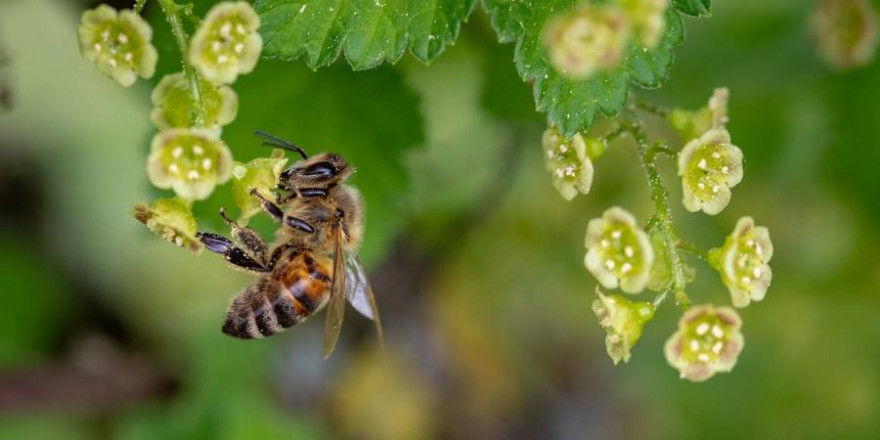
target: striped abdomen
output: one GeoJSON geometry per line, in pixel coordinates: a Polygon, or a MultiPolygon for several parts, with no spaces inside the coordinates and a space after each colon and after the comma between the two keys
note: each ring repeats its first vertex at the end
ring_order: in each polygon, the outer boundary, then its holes
{"type": "Polygon", "coordinates": [[[331,261],[317,261],[307,253],[300,253],[292,256],[289,262],[272,273],[249,286],[233,300],[222,328],[223,333],[235,337],[245,339],[260,338],[278,333],[302,321],[319,310],[328,302],[331,282],[331,261]]]}

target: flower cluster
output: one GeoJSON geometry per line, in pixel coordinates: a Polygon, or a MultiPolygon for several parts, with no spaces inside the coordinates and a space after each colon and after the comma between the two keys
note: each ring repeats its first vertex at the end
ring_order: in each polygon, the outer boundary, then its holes
{"type": "Polygon", "coordinates": [[[582,135],[578,133],[572,139],[567,140],[555,129],[551,127],[544,132],[542,142],[545,154],[546,169],[551,172],[554,186],[565,200],[571,200],[579,193],[588,194],[592,185],[594,168],[589,153],[600,154],[604,149],[604,142],[597,139],[584,139],[582,135]]]}
{"type": "Polygon", "coordinates": [[[585,241],[585,245],[588,250],[584,262],[586,267],[604,287],[611,289],[619,287],[626,293],[640,293],[648,282],[654,260],[654,252],[647,234],[636,225],[635,219],[630,213],[619,207],[612,207],[604,212],[602,217],[591,220],[588,225],[585,241]]]}
{"type": "Polygon", "coordinates": [[[132,85],[138,77],[149,78],[153,76],[158,56],[156,50],[151,42],[152,29],[146,21],[130,10],[117,11],[108,5],[100,5],[84,13],[78,30],[80,50],[84,58],[95,63],[99,70],[112,78],[121,85],[127,87],[132,85]]]}
{"type": "Polygon", "coordinates": [[[615,365],[621,361],[628,362],[631,356],[631,349],[641,337],[643,326],[654,317],[655,306],[648,302],[633,302],[620,295],[604,295],[597,289],[598,298],[593,303],[592,308],[598,319],[600,326],[606,330],[606,350],[615,365]]]}
{"type": "Polygon", "coordinates": [[[722,280],[729,290],[732,298],[732,304],[736,307],[747,307],[751,301],[762,301],[772,280],[772,273],[769,262],[773,254],[773,247],[767,227],[756,227],[751,217],[744,217],[739,219],[732,234],[728,236],[721,248],[713,249],[709,254],[710,263],[721,275],[722,280]]]}
{"type": "Polygon", "coordinates": [[[543,30],[543,41],[546,48],[549,60],[557,71],[571,79],[580,80],[591,76],[598,72],[610,70],[618,66],[624,58],[628,44],[633,38],[638,45],[647,48],[653,48],[658,44],[665,27],[665,12],[669,5],[669,0],[618,0],[600,5],[595,5],[584,2],[573,10],[559,15],[550,20],[543,30]]]}
{"type": "Polygon", "coordinates": [[[691,308],[683,314],[678,324],[678,329],[665,343],[665,356],[669,364],[678,370],[682,378],[696,382],[705,381],[718,372],[728,372],[732,370],[744,345],[744,341],[741,331],[741,319],[733,308],[725,307],[715,307],[711,305],[700,305],[691,308]]]}

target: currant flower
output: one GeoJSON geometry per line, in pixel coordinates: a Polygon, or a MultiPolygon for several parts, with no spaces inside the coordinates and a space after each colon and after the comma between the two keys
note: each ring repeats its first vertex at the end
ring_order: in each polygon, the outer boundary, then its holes
{"type": "Polygon", "coordinates": [[[255,188],[263,197],[270,199],[274,196],[272,191],[276,188],[281,173],[287,163],[287,159],[281,149],[275,149],[269,158],[257,158],[247,163],[235,163],[232,173],[232,182],[233,200],[241,210],[241,216],[238,223],[245,226],[249,219],[262,210],[260,201],[249,193],[255,188]]]}
{"type": "Polygon", "coordinates": [[[816,2],[810,20],[811,29],[820,55],[833,67],[841,70],[867,64],[873,59],[878,43],[878,28],[877,17],[871,4],[868,0],[822,0],[816,2]]]}
{"type": "Polygon", "coordinates": [[[588,225],[585,244],[588,250],[584,262],[586,267],[597,279],[602,286],[609,289],[620,287],[625,293],[640,293],[648,282],[654,260],[654,252],[647,234],[637,227],[635,218],[630,213],[619,207],[612,207],[604,212],[602,217],[591,220],[588,225]]]}
{"type": "Polygon", "coordinates": [[[139,204],[134,207],[133,217],[145,225],[153,232],[177,246],[185,248],[194,253],[199,253],[203,248],[202,244],[197,238],[197,223],[187,202],[179,199],[159,199],[149,205],[139,204]]]}
{"type": "Polygon", "coordinates": [[[729,90],[726,88],[715,88],[706,106],[696,111],[689,111],[681,109],[676,109],[671,112],[668,118],[671,125],[676,129],[683,139],[689,140],[698,138],[711,129],[716,128],[725,128],[729,121],[728,110],[729,90]]]}
{"type": "Polygon", "coordinates": [[[163,189],[171,188],[180,197],[186,200],[203,200],[212,193],[216,185],[224,183],[230,178],[233,164],[231,153],[223,141],[219,139],[217,131],[200,128],[189,129],[185,128],[174,128],[157,133],[152,141],[150,154],[147,161],[147,170],[150,181],[157,187],[163,189]]]}
{"type": "Polygon", "coordinates": [[[95,64],[101,72],[112,78],[121,85],[127,87],[133,84],[138,76],[149,79],[154,73],[158,57],[157,52],[151,43],[152,29],[146,21],[130,10],[117,11],[111,7],[103,4],[96,8],[83,13],[78,32],[80,49],[83,57],[95,64]]]}
{"type": "Polygon", "coordinates": [[[618,0],[617,3],[623,8],[632,27],[633,33],[640,44],[646,48],[653,48],[657,46],[663,33],[665,26],[665,12],[669,4],[669,0],[618,0]]]}
{"type": "Polygon", "coordinates": [[[743,178],[743,156],[741,150],[731,143],[729,134],[726,129],[711,129],[700,137],[687,143],[679,155],[678,166],[678,175],[682,178],[683,190],[683,204],[688,211],[695,212],[701,210],[707,214],[714,215],[722,211],[729,203],[731,196],[730,188],[735,187],[743,178]]]}
{"type": "Polygon", "coordinates": [[[679,322],[677,331],[666,341],[664,353],[668,363],[680,372],[680,377],[695,382],[705,381],[719,372],[728,372],[732,370],[744,345],[744,339],[741,333],[741,320],[735,310],[729,307],[720,307],[716,308],[711,305],[700,305],[692,307],[684,313],[679,322]]]}
{"type": "Polygon", "coordinates": [[[585,194],[589,193],[593,179],[594,167],[587,152],[601,151],[601,147],[592,144],[603,141],[595,139],[585,139],[579,132],[570,140],[566,140],[556,129],[551,127],[544,132],[542,142],[545,153],[545,161],[547,170],[551,172],[554,186],[564,199],[570,201],[579,193],[585,194]]]}
{"type": "Polygon", "coordinates": [[[247,2],[219,2],[208,13],[192,39],[189,52],[189,62],[198,69],[199,73],[208,80],[215,83],[226,84],[234,82],[239,74],[246,74],[252,71],[258,61],[262,47],[262,40],[257,30],[260,25],[260,18],[247,2]]]}
{"type": "Polygon", "coordinates": [[[649,302],[633,302],[620,295],[604,295],[597,289],[598,299],[594,300],[592,308],[598,319],[600,326],[606,330],[606,351],[616,366],[620,361],[628,362],[631,356],[631,350],[641,336],[644,325],[654,317],[655,307],[649,302]]]}
{"type": "Polygon", "coordinates": [[[606,71],[618,66],[623,59],[629,34],[628,23],[622,9],[614,5],[597,6],[583,5],[572,12],[555,18],[544,29],[543,40],[553,67],[563,75],[576,80],[586,78],[599,71],[606,71]]]}
{"type": "Polygon", "coordinates": [[[204,106],[205,124],[210,127],[216,128],[229,124],[235,119],[238,109],[238,97],[231,87],[224,85],[216,85],[199,77],[199,90],[201,97],[201,103],[196,103],[190,90],[190,82],[184,73],[180,72],[166,75],[153,90],[151,97],[154,107],[150,115],[151,121],[161,130],[176,127],[195,127],[200,104],[204,106]]]}
{"type": "Polygon", "coordinates": [[[732,303],[735,307],[741,308],[749,305],[751,301],[760,301],[764,298],[772,280],[772,272],[769,263],[773,254],[773,248],[768,229],[760,226],[756,227],[754,221],[751,217],[741,217],[738,222],[732,234],[727,237],[722,247],[711,250],[709,254],[709,262],[721,275],[722,280],[731,293],[732,303]]]}

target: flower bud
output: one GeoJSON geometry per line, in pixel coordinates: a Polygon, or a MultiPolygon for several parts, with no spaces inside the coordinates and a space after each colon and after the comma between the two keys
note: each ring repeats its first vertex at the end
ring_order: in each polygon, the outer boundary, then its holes
{"type": "Polygon", "coordinates": [[[111,7],[103,4],[96,8],[83,13],[78,32],[80,49],[83,57],[95,64],[101,72],[112,78],[121,85],[127,87],[133,84],[137,77],[150,78],[154,73],[158,56],[156,50],[151,43],[152,29],[146,21],[130,10],[117,11],[111,7]]]}
{"type": "Polygon", "coordinates": [[[696,382],[706,381],[718,372],[728,372],[732,370],[745,343],[741,332],[741,319],[733,308],[725,307],[716,308],[711,305],[698,305],[691,308],[684,313],[678,324],[678,330],[666,341],[664,353],[668,363],[679,372],[681,377],[696,382]]]}
{"type": "Polygon", "coordinates": [[[274,149],[270,158],[257,158],[247,163],[235,163],[232,173],[232,181],[233,199],[242,211],[238,223],[245,226],[249,219],[262,210],[261,202],[250,193],[252,189],[256,189],[261,195],[267,199],[274,197],[273,191],[277,186],[279,177],[287,162],[284,152],[279,149],[274,149]]]}
{"type": "Polygon", "coordinates": [[[149,205],[137,204],[134,208],[133,217],[148,227],[151,231],[177,246],[185,248],[196,254],[203,249],[202,243],[196,238],[197,228],[197,223],[191,211],[189,204],[179,199],[159,199],[149,205]]]}
{"type": "Polygon", "coordinates": [[[585,257],[585,266],[597,279],[602,286],[609,289],[620,287],[625,293],[638,293],[644,289],[648,281],[654,260],[654,253],[647,234],[637,227],[635,219],[631,214],[619,207],[612,207],[604,212],[602,217],[591,220],[588,225],[585,244],[588,251],[585,257]]]}
{"type": "Polygon", "coordinates": [[[620,295],[604,295],[597,289],[598,298],[593,303],[592,308],[598,319],[600,326],[606,330],[606,350],[615,365],[622,361],[627,363],[631,356],[631,349],[641,337],[644,324],[653,319],[655,308],[650,302],[633,302],[620,295]]]}
{"type": "Polygon", "coordinates": [[[773,247],[767,227],[756,227],[751,217],[741,217],[738,222],[732,234],[728,236],[721,248],[713,249],[709,254],[709,262],[720,274],[724,283],[730,291],[733,305],[739,308],[748,306],[752,300],[757,301],[763,300],[772,280],[772,272],[769,263],[773,254],[773,247]]]}
{"type": "Polygon", "coordinates": [[[669,113],[668,119],[673,128],[681,135],[682,139],[689,140],[698,138],[708,131],[714,128],[725,128],[729,121],[728,110],[729,90],[726,88],[716,88],[709,100],[706,106],[696,111],[689,111],[681,109],[676,109],[669,113]]]}
{"type": "Polygon", "coordinates": [[[724,129],[711,129],[700,137],[687,143],[679,154],[678,163],[678,175],[682,177],[683,193],[683,204],[688,211],[695,212],[701,210],[707,214],[714,215],[722,211],[729,203],[731,196],[730,188],[735,187],[743,178],[742,150],[731,143],[729,133],[724,129]]]}
{"type": "Polygon", "coordinates": [[[593,151],[598,150],[597,146],[593,145],[594,140],[586,140],[578,133],[571,140],[567,140],[553,127],[546,129],[542,138],[542,142],[545,153],[545,161],[547,170],[551,172],[554,186],[565,200],[572,200],[579,192],[583,194],[589,193],[593,178],[594,169],[591,161],[587,154],[587,146],[589,141],[593,151]]]}
{"type": "Polygon", "coordinates": [[[543,39],[550,61],[556,70],[566,77],[575,80],[585,79],[597,72],[610,70],[618,66],[624,58],[629,32],[626,18],[621,8],[614,5],[597,6],[583,5],[571,12],[556,17],[547,24],[543,33],[543,39]]]}

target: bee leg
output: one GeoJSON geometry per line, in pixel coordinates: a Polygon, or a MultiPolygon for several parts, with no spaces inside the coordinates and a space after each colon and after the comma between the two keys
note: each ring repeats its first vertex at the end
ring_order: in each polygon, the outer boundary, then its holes
{"type": "Polygon", "coordinates": [[[243,250],[235,245],[231,240],[216,234],[204,232],[198,232],[197,237],[205,246],[210,251],[224,256],[227,261],[232,264],[250,271],[259,272],[268,272],[269,268],[257,261],[243,250]]]}
{"type": "Polygon", "coordinates": [[[250,191],[251,195],[261,200],[264,210],[274,219],[290,227],[304,232],[311,233],[315,230],[313,226],[304,220],[293,216],[285,215],[279,206],[263,197],[255,188],[250,191]]]}
{"type": "Polygon", "coordinates": [[[240,226],[227,216],[225,209],[220,207],[220,215],[231,229],[232,236],[238,239],[245,249],[255,259],[263,263],[267,262],[268,247],[263,239],[257,232],[250,228],[240,226]]]}

